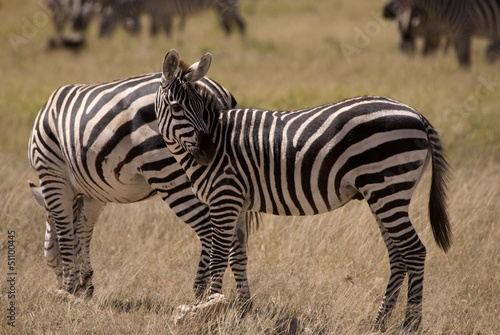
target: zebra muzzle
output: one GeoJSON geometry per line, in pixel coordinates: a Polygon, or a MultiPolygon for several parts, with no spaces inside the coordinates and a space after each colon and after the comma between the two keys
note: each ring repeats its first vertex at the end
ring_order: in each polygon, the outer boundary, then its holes
{"type": "Polygon", "coordinates": [[[198,164],[202,165],[206,165],[210,164],[213,160],[215,156],[216,152],[216,148],[213,142],[212,142],[210,134],[206,133],[202,131],[196,131],[197,139],[197,146],[195,146],[191,149],[191,153],[198,164]]]}

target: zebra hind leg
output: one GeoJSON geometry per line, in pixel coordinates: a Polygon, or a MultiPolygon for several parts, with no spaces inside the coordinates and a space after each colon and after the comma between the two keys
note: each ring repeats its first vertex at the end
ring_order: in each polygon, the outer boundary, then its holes
{"type": "MultiPolygon", "coordinates": [[[[74,208],[78,208],[78,198],[74,196],[71,192],[60,187],[60,182],[50,180],[46,182],[41,181],[44,199],[50,199],[50,201],[45,201],[49,216],[53,218],[60,252],[62,268],[62,289],[74,295],[78,289],[78,284],[80,277],[80,270],[77,263],[81,249],[76,231],[75,219],[75,215],[73,214],[74,208]]],[[[51,234],[49,240],[55,241],[51,234]]]]}
{"type": "Polygon", "coordinates": [[[92,282],[93,274],[90,258],[90,244],[92,237],[94,226],[99,216],[104,208],[105,204],[98,200],[82,196],[80,197],[81,205],[77,215],[77,235],[81,245],[80,264],[81,280],[78,291],[87,298],[91,298],[94,291],[94,287],[92,282]]]}
{"type": "Polygon", "coordinates": [[[392,241],[382,223],[378,219],[380,230],[388,251],[389,256],[390,268],[391,274],[387,286],[386,291],[379,309],[375,322],[375,327],[383,332],[387,330],[388,321],[390,320],[392,312],[396,304],[397,299],[407,271],[402,255],[392,241]]]}
{"type": "MultiPolygon", "coordinates": [[[[44,247],[44,256],[46,260],[47,265],[53,270],[56,276],[57,285],[58,289],[62,289],[62,263],[60,250],[55,225],[55,221],[53,217],[48,210],[46,213],[47,217],[46,221],[46,225],[44,247]]],[[[45,210],[45,202],[41,188],[36,186],[33,182],[29,181],[29,186],[35,201],[41,207],[45,210]]]]}
{"type": "Polygon", "coordinates": [[[53,270],[56,275],[57,284],[58,290],[63,288],[62,280],[63,276],[62,269],[62,263],[61,256],[54,220],[50,213],[47,213],[46,229],[45,233],[44,252],[44,256],[46,260],[47,265],[53,270]]]}
{"type": "Polygon", "coordinates": [[[413,227],[409,218],[408,213],[410,199],[413,189],[406,193],[409,194],[408,199],[391,199],[387,201],[382,200],[377,202],[369,201],[370,206],[379,223],[381,232],[388,250],[391,272],[391,274],[383,300],[376,319],[376,325],[382,330],[387,325],[387,321],[395,305],[401,286],[407,272],[408,274],[408,296],[406,313],[403,327],[405,331],[417,331],[420,327],[422,312],[423,279],[426,250],[413,227]]]}

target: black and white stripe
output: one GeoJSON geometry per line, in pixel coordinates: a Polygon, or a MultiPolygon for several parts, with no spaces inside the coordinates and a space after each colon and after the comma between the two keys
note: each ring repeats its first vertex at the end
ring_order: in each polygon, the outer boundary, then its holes
{"type": "Polygon", "coordinates": [[[123,26],[130,32],[135,33],[139,32],[141,28],[139,18],[140,14],[147,13],[150,17],[152,22],[151,33],[156,34],[158,29],[162,28],[168,36],[171,36],[173,17],[180,16],[179,30],[181,33],[185,25],[186,16],[191,15],[212,8],[216,11],[222,26],[226,34],[230,33],[232,25],[235,24],[242,35],[245,33],[245,24],[239,12],[239,0],[106,0],[106,4],[103,8],[99,26],[99,36],[103,37],[113,34],[116,29],[118,22],[122,22],[123,26]]]}
{"type": "MultiPolygon", "coordinates": [[[[460,66],[466,67],[470,65],[470,52],[471,40],[473,36],[488,38],[492,41],[496,41],[500,40],[500,0],[456,0],[452,1],[448,0],[390,0],[385,9],[386,15],[396,15],[402,12],[409,7],[413,8],[418,7],[426,11],[431,18],[439,21],[444,32],[453,44],[455,48],[460,66]]],[[[486,51],[495,51],[493,47],[486,51]]]]}
{"type": "MultiPolygon", "coordinates": [[[[405,276],[409,277],[408,302],[405,328],[412,330],[419,328],[421,317],[424,265],[426,250],[410,222],[408,211],[411,198],[428,162],[432,160],[432,182],[429,207],[431,226],[437,243],[445,252],[450,246],[451,231],[446,210],[445,198],[447,165],[437,133],[425,118],[411,107],[385,97],[358,97],[331,104],[294,111],[272,111],[256,109],[226,109],[218,103],[212,94],[197,84],[196,80],[204,76],[210,65],[211,58],[208,53],[199,62],[188,68],[179,58],[176,50],[171,50],[165,57],[161,87],[158,92],[155,108],[161,133],[167,145],[186,172],[198,197],[209,206],[214,229],[210,266],[212,278],[210,294],[220,292],[235,223],[242,213],[249,211],[262,212],[280,215],[311,215],[331,211],[354,199],[365,199],[376,218],[389,253],[391,274],[385,295],[376,320],[378,326],[383,327],[393,308],[405,276]]],[[[244,302],[251,294],[242,287],[237,293],[244,302]]]]}
{"type": "MultiPolygon", "coordinates": [[[[202,243],[201,257],[195,281],[195,290],[198,295],[202,294],[209,278],[208,266],[211,243],[210,219],[208,207],[200,202],[194,195],[187,177],[166,146],[159,132],[154,110],[155,95],[160,83],[160,73],[143,75],[96,85],[72,85],[61,87],[53,93],[38,115],[29,142],[29,159],[39,178],[40,188],[31,183],[32,193],[39,204],[47,210],[45,256],[48,264],[56,273],[60,288],[73,293],[85,291],[88,295],[92,295],[92,269],[89,256],[89,247],[94,225],[106,203],[130,203],[147,199],[157,194],[170,206],[177,216],[194,229],[202,243]]],[[[217,96],[221,103],[229,107],[237,107],[234,97],[224,88],[208,78],[202,78],[202,85],[217,96]]],[[[233,261],[235,268],[246,262],[245,253],[237,249],[245,247],[246,240],[235,240],[233,261]]],[[[246,236],[246,229],[242,228],[240,235],[246,236]]]]}

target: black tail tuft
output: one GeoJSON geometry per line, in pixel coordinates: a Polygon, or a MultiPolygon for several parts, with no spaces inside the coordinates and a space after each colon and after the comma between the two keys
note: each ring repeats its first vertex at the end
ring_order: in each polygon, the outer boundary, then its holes
{"type": "Polygon", "coordinates": [[[450,167],[445,158],[442,146],[437,133],[431,125],[426,120],[426,129],[430,145],[432,160],[432,178],[429,202],[429,214],[431,225],[435,240],[439,247],[446,253],[451,245],[452,236],[451,227],[448,214],[446,202],[447,181],[449,180],[450,171],[450,167]]]}

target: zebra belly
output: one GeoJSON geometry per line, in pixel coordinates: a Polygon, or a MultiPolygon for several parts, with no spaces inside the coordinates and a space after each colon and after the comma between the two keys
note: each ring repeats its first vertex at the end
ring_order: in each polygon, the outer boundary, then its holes
{"type": "MultiPolygon", "coordinates": [[[[83,154],[75,166],[89,166],[84,170],[72,168],[70,172],[73,176],[73,183],[76,187],[78,192],[99,200],[105,202],[127,203],[141,201],[154,195],[158,189],[167,190],[187,181],[185,174],[177,172],[181,169],[164,143],[158,144],[153,141],[153,145],[148,148],[140,145],[149,137],[145,134],[138,134],[142,139],[136,143],[125,138],[120,143],[115,149],[107,152],[105,148],[107,138],[103,138],[102,144],[98,142],[83,154]]],[[[157,138],[158,134],[153,134],[152,138],[157,138]]]]}

